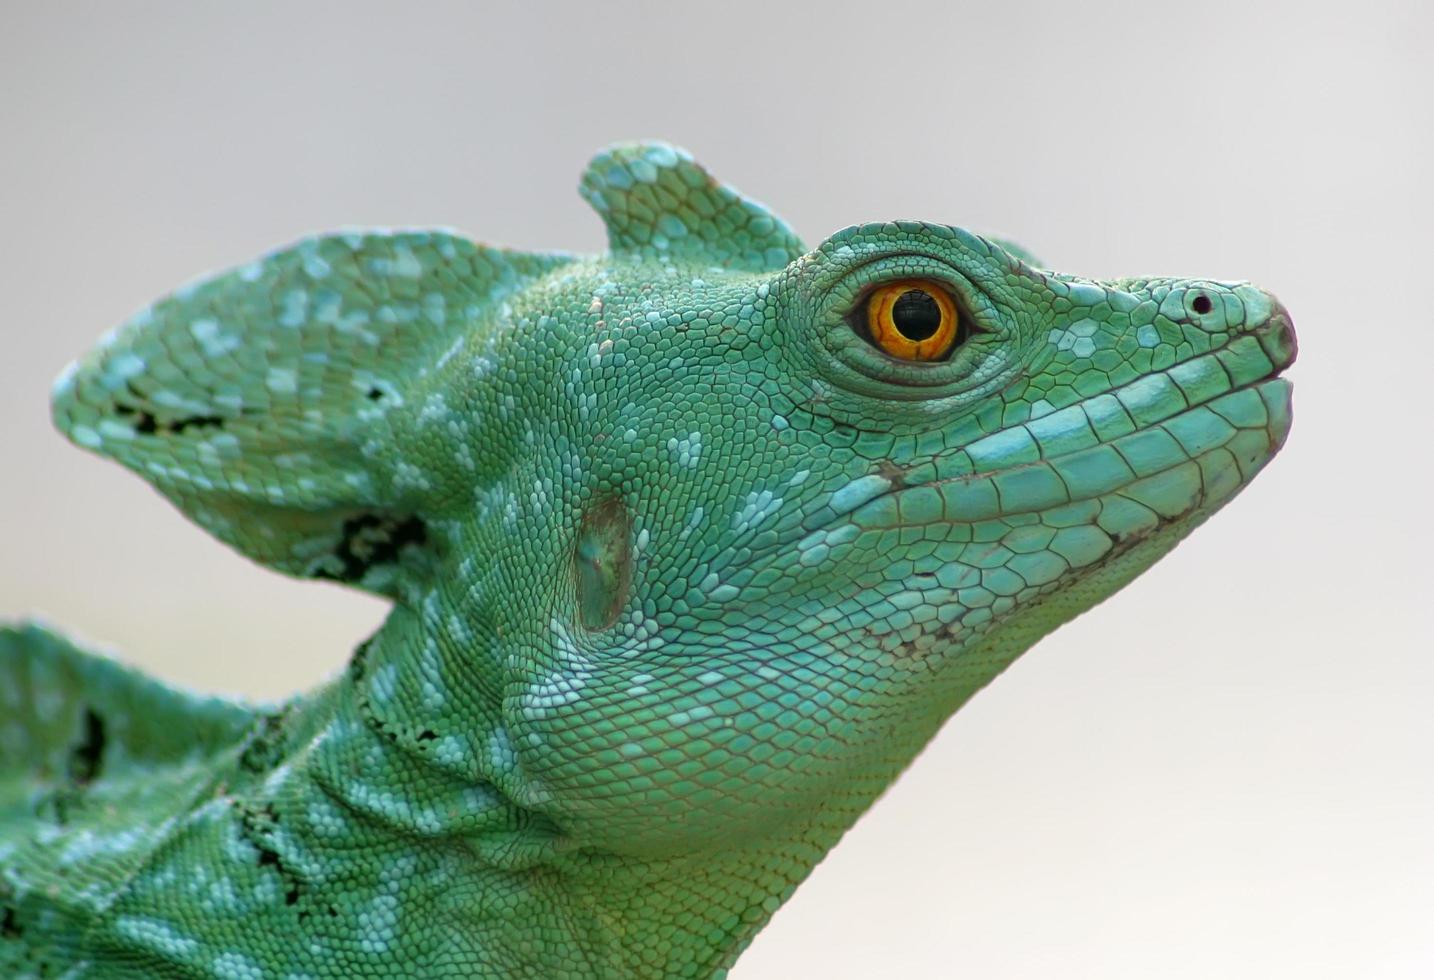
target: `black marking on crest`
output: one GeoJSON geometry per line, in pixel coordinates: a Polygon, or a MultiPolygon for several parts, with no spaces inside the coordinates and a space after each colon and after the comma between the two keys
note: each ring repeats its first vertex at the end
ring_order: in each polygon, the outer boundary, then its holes
{"type": "Polygon", "coordinates": [[[146,435],[161,434],[179,434],[190,428],[208,429],[213,428],[223,428],[227,420],[221,415],[196,415],[183,417],[161,422],[152,412],[123,403],[116,402],[115,413],[122,417],[133,417],[133,425],[137,433],[146,435]]]}
{"type": "Polygon", "coordinates": [[[360,719],[375,733],[391,745],[410,752],[427,752],[430,743],[439,739],[439,733],[429,726],[415,730],[414,726],[383,718],[374,705],[365,682],[367,674],[367,663],[373,641],[371,637],[359,645],[350,661],[347,672],[360,719]]]}
{"type": "MultiPolygon", "coordinates": [[[[240,835],[257,850],[257,867],[272,867],[279,876],[284,886],[284,899],[287,906],[296,905],[301,897],[303,884],[300,877],[284,863],[281,856],[270,843],[270,837],[279,824],[279,817],[272,803],[265,803],[257,809],[245,802],[236,800],[234,805],[238,813],[240,835]]],[[[307,917],[307,913],[301,912],[301,917],[307,917]]]]}
{"type": "Polygon", "coordinates": [[[352,683],[357,684],[363,680],[367,671],[367,661],[374,639],[370,637],[356,647],[348,666],[348,675],[352,683]]]}
{"type": "Polygon", "coordinates": [[[367,513],[345,520],[341,530],[341,540],[331,556],[339,562],[337,570],[321,567],[311,573],[311,577],[350,583],[361,580],[372,567],[395,562],[404,546],[425,544],[428,538],[426,524],[416,516],[397,519],[367,513]]]}
{"type": "Polygon", "coordinates": [[[277,711],[261,713],[246,740],[239,759],[239,766],[248,772],[256,774],[268,772],[278,764],[284,753],[284,725],[290,709],[286,706],[277,711]]]}
{"type": "Polygon", "coordinates": [[[83,733],[80,742],[72,748],[68,761],[68,776],[76,786],[82,788],[88,786],[100,773],[106,741],[105,725],[102,717],[91,708],[86,708],[82,717],[83,733]]]}

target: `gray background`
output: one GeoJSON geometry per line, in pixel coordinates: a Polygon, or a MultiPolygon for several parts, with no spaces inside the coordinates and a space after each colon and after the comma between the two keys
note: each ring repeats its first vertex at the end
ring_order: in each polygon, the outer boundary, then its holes
{"type": "Polygon", "coordinates": [[[1095,276],[1165,273],[1251,279],[1276,291],[1294,312],[1304,352],[1296,369],[1296,425],[1286,452],[1238,501],[1127,591],[1041,644],[958,716],[759,937],[734,977],[1430,977],[1434,971],[1434,630],[1430,609],[1431,176],[1431,18],[1425,3],[779,4],[677,5],[6,4],[0,24],[0,468],[0,615],[38,612],[168,679],[203,688],[274,697],[325,677],[382,615],[380,603],[321,584],[298,584],[257,569],[210,540],[133,476],[66,445],[47,425],[48,381],[104,330],[173,286],[311,231],[352,224],[451,225],[511,246],[599,249],[602,229],[572,190],[589,153],[613,140],[657,135],[689,147],[719,175],[781,211],[812,243],[857,220],[915,216],[1015,236],[1059,269],[1095,276]]]}

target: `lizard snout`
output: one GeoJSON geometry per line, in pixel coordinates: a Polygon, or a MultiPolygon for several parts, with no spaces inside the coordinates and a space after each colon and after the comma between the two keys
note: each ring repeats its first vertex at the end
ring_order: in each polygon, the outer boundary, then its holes
{"type": "Polygon", "coordinates": [[[1271,305],[1271,312],[1266,322],[1255,330],[1255,334],[1272,363],[1276,374],[1281,372],[1293,364],[1297,357],[1298,345],[1292,318],[1284,304],[1272,295],[1268,294],[1271,305]]]}

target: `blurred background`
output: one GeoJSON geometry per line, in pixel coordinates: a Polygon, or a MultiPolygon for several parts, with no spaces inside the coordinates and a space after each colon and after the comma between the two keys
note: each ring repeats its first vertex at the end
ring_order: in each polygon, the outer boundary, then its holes
{"type": "Polygon", "coordinates": [[[1011,978],[1429,978],[1434,972],[1434,545],[1431,441],[1434,18],[1427,3],[889,3],[555,4],[4,4],[0,41],[0,617],[40,614],[87,641],[182,685],[270,699],[320,681],[384,615],[380,602],[326,584],[290,582],[247,563],[188,524],[139,479],[66,444],[48,425],[49,380],[111,325],[180,283],[313,231],[345,225],[449,225],[509,246],[599,250],[603,230],[573,190],[589,154],[613,140],[658,136],[688,147],[718,175],[781,212],[812,244],[855,221],[912,216],[1012,236],[1060,270],[1091,276],[1166,274],[1251,279],[1277,292],[1297,319],[1296,423],[1287,449],[1243,496],[1122,594],[1045,640],[962,712],[797,893],[732,972],[736,980],[794,977],[1011,978]]]}

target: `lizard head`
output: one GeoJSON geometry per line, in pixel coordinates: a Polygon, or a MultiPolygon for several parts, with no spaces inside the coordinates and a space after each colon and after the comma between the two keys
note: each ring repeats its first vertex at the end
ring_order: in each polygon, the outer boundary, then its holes
{"type": "Polygon", "coordinates": [[[396,598],[395,643],[359,682],[391,730],[598,849],[654,856],[778,837],[828,843],[881,791],[953,711],[1038,638],[1121,588],[1242,488],[1280,448],[1289,424],[1289,385],[1276,376],[1295,358],[1290,316],[1269,294],[1249,284],[1193,279],[1088,280],[1050,272],[1018,248],[947,225],[900,222],[849,227],[808,252],[778,218],[710,177],[680,150],[652,144],[611,148],[589,166],[582,191],[607,222],[611,251],[595,258],[503,252],[442,233],[317,238],[181,292],[143,313],[58,384],[55,415],[73,438],[130,464],[221,538],[281,572],[343,581],[396,598]]]}
{"type": "Polygon", "coordinates": [[[1282,444],[1289,422],[1289,386],[1275,376],[1294,359],[1294,335],[1283,307],[1254,285],[1195,279],[1093,281],[1048,272],[999,242],[946,226],[903,221],[848,228],[807,253],[778,242],[763,268],[713,269],[708,247],[675,257],[677,239],[656,249],[610,215],[615,255],[571,286],[567,307],[586,310],[540,404],[577,403],[561,436],[533,437],[532,471],[514,480],[514,593],[528,603],[526,671],[514,689],[513,732],[535,778],[557,795],[566,822],[587,824],[610,847],[737,840],[823,810],[848,824],[962,702],[1043,634],[1119,589],[1246,484],[1282,444]]]}

